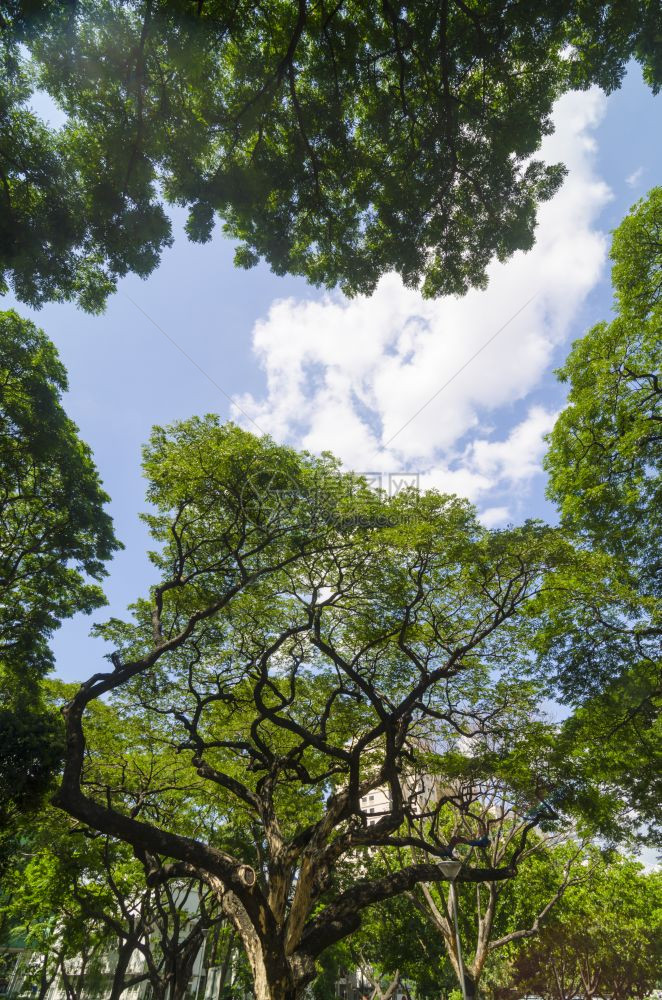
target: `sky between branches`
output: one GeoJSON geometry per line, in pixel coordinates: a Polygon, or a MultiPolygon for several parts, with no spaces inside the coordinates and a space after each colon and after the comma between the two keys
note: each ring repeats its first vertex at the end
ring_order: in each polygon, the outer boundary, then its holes
{"type": "MultiPolygon", "coordinates": [[[[659,106],[633,68],[620,91],[606,99],[598,90],[563,96],[555,111],[556,134],[545,140],[542,153],[547,161],[565,161],[570,171],[559,194],[541,209],[535,249],[491,268],[490,286],[460,299],[425,300],[389,275],[370,298],[352,299],[311,289],[302,279],[274,277],[263,265],[246,273],[232,268],[232,245],[217,233],[211,245],[197,246],[180,237],[148,281],[127,277],[101,317],[90,317],[70,305],[50,304],[37,313],[5,297],[1,305],[34,318],[55,342],[71,377],[66,407],[92,448],[112,504],[117,533],[128,548],[114,559],[106,589],[111,604],[94,618],[122,613],[127,603],[148,587],[152,572],[145,556],[148,537],[137,516],[144,505],[139,453],[153,423],[165,423],[197,413],[217,412],[254,430],[314,451],[331,450],[356,471],[373,473],[418,475],[420,484],[463,494],[477,503],[485,523],[494,527],[530,516],[554,517],[544,499],[543,440],[564,400],[553,374],[572,341],[611,311],[607,255],[610,231],[639,197],[660,180],[659,106]]],[[[96,670],[103,645],[87,636],[91,619],[79,616],[64,625],[54,642],[59,676],[78,679],[96,670]]]]}

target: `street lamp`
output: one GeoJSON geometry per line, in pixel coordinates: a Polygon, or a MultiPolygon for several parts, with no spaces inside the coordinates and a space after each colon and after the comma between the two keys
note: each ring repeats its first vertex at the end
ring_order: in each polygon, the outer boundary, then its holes
{"type": "Polygon", "coordinates": [[[466,987],[458,918],[457,899],[456,887],[455,883],[462,866],[462,862],[452,859],[442,861],[438,861],[437,865],[444,876],[449,882],[449,894],[455,931],[458,963],[462,996],[463,1000],[467,1000],[466,987]]]}

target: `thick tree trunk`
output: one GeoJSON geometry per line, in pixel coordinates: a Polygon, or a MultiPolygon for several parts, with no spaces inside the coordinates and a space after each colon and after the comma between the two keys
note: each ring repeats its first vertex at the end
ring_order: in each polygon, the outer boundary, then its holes
{"type": "Polygon", "coordinates": [[[223,910],[241,941],[252,972],[255,1000],[298,1000],[306,986],[314,977],[314,963],[310,962],[310,969],[303,970],[302,963],[297,963],[287,951],[284,928],[272,928],[269,935],[265,927],[259,934],[240,901],[234,893],[226,891],[222,884],[212,884],[217,892],[223,910]]]}
{"type": "Polygon", "coordinates": [[[119,945],[117,962],[115,968],[109,996],[109,1000],[120,1000],[121,995],[126,988],[126,977],[130,961],[135,949],[136,945],[133,939],[129,939],[119,945]]]}
{"type": "Polygon", "coordinates": [[[247,955],[253,974],[255,996],[256,1000],[297,1000],[303,991],[305,983],[296,984],[290,967],[284,953],[284,948],[274,947],[268,949],[256,948],[247,949],[247,955]]]}

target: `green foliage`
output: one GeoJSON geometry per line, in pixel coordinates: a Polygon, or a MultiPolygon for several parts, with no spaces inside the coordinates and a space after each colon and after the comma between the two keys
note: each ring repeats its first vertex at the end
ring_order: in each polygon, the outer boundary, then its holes
{"type": "Polygon", "coordinates": [[[533,245],[536,205],[550,197],[561,182],[563,165],[545,165],[534,157],[549,130],[553,99],[572,86],[618,87],[628,59],[638,59],[653,90],[660,85],[660,12],[654,0],[613,3],[558,0],[542,5],[509,2],[370,4],[349,0],[329,6],[268,0],[234,3],[223,0],[95,0],[86,4],[20,1],[1,4],[3,69],[2,232],[0,270],[19,298],[36,306],[47,299],[72,299],[96,312],[123,273],[149,274],[172,237],[159,197],[188,208],[187,233],[193,241],[209,240],[217,214],[228,236],[238,241],[235,263],[247,268],[264,258],[276,273],[302,274],[315,284],[340,285],[346,293],[370,292],[384,272],[394,270],[430,297],[485,285],[487,264],[533,245]],[[47,92],[68,117],[65,126],[51,130],[30,111],[28,99],[34,86],[47,92]]]}
{"type": "Polygon", "coordinates": [[[662,389],[659,384],[660,334],[662,327],[662,188],[655,188],[644,201],[639,202],[615,232],[611,251],[616,317],[609,323],[599,323],[575,344],[558,377],[569,384],[568,405],[559,418],[550,439],[550,448],[546,463],[550,473],[549,496],[559,505],[564,522],[588,541],[629,562],[641,580],[642,594],[659,584],[659,555],[662,532],[662,488],[660,478],[662,439],[659,429],[662,389]]]}
{"type": "Polygon", "coordinates": [[[645,997],[657,986],[662,969],[662,879],[659,872],[643,872],[640,864],[624,858],[601,860],[595,857],[584,883],[568,891],[539,937],[519,951],[514,966],[515,988],[520,995],[533,991],[544,997],[568,995],[589,997],[608,994],[618,1000],[645,997]]]}
{"type": "Polygon", "coordinates": [[[14,850],[0,880],[0,924],[9,935],[19,938],[33,954],[28,964],[25,987],[32,985],[43,975],[47,985],[68,960],[82,958],[84,965],[108,943],[108,928],[98,918],[98,909],[103,906],[104,889],[99,877],[99,844],[73,831],[73,824],[66,821],[52,809],[47,808],[29,820],[14,839],[14,850]],[[85,906],[79,892],[79,888],[99,906],[85,906]]]}
{"type": "MultiPolygon", "coordinates": [[[[145,957],[148,976],[154,989],[166,990],[172,977],[188,982],[191,971],[188,959],[197,954],[202,942],[201,930],[219,922],[214,902],[210,905],[194,879],[156,880],[147,878],[147,858],[140,861],[124,842],[97,835],[47,805],[16,822],[0,879],[0,932],[23,939],[34,952],[28,978],[36,976],[39,970],[66,978],[66,960],[83,957],[87,960],[80,978],[88,992],[109,995],[108,968],[102,957],[110,951],[117,959],[124,985],[132,976],[127,963],[138,950],[145,957]]],[[[180,829],[199,835],[211,817],[218,822],[218,815],[195,799],[195,783],[177,790],[178,762],[174,754],[147,731],[144,719],[99,703],[90,715],[89,734],[96,766],[87,773],[90,784],[108,797],[117,796],[133,815],[163,823],[176,821],[180,829]]],[[[71,697],[78,686],[52,682],[47,693],[53,703],[71,697]]],[[[149,858],[150,877],[158,871],[158,858],[149,858]]],[[[216,841],[221,844],[224,834],[220,822],[216,841]]]]}
{"type": "Polygon", "coordinates": [[[576,343],[559,375],[569,385],[568,402],[551,435],[547,460],[550,497],[558,504],[563,524],[587,554],[581,571],[561,576],[558,600],[550,599],[548,628],[539,636],[539,644],[556,675],[557,690],[571,703],[584,705],[565,726],[565,738],[594,777],[601,768],[606,787],[624,796],[659,833],[662,757],[660,721],[662,608],[661,574],[662,528],[660,335],[662,321],[662,188],[657,188],[637,204],[615,232],[611,253],[616,315],[611,322],[598,324],[576,343]]]}
{"type": "Polygon", "coordinates": [[[95,583],[105,575],[104,563],[118,547],[104,506],[108,498],[102,490],[89,448],[80,439],[75,426],[61,406],[61,396],[67,387],[66,374],[53,345],[41,330],[12,311],[0,313],[0,832],[10,837],[18,811],[34,811],[48,791],[64,750],[61,718],[44,700],[40,682],[53,662],[48,640],[61,621],[79,611],[89,612],[105,602],[101,588],[95,583]]]}
{"type": "MultiPolygon", "coordinates": [[[[64,753],[64,738],[62,722],[58,714],[38,704],[34,704],[34,700],[21,699],[18,706],[0,708],[0,834],[10,828],[16,812],[32,813],[40,806],[46,793],[50,787],[64,753]]],[[[3,843],[0,835],[0,867],[3,843]]]]}
{"type": "Polygon", "coordinates": [[[0,571],[0,669],[23,677],[44,675],[52,661],[48,639],[61,620],[79,611],[89,612],[104,603],[102,591],[93,581],[105,576],[104,563],[118,547],[110,518],[103,508],[108,499],[101,487],[89,448],[79,438],[76,427],[61,406],[61,395],[67,389],[66,373],[50,340],[30,322],[11,311],[0,313],[0,571]]]}
{"type": "Polygon", "coordinates": [[[87,311],[98,314],[121,276],[131,271],[144,277],[157,266],[162,249],[171,243],[170,225],[153,189],[141,178],[133,180],[127,162],[117,150],[124,148],[124,136],[107,132],[96,135],[73,122],[61,128],[52,128],[38,118],[29,105],[37,81],[31,68],[24,60],[21,47],[27,20],[44,13],[48,5],[22,5],[33,9],[22,19],[19,5],[3,4],[0,46],[0,119],[2,123],[0,170],[0,294],[11,288],[19,300],[37,307],[46,301],[74,300],[87,311]],[[16,17],[15,35],[9,28],[16,17]]]}

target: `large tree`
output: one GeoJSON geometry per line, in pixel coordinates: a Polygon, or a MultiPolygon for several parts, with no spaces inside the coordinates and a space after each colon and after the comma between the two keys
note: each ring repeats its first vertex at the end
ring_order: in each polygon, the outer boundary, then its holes
{"type": "Polygon", "coordinates": [[[66,373],[53,344],[35,325],[11,311],[0,313],[0,802],[0,829],[8,824],[14,811],[36,803],[61,752],[60,722],[43,704],[38,683],[53,665],[49,639],[61,621],[77,612],[89,612],[105,602],[98,582],[105,576],[104,564],[118,547],[105,506],[107,500],[89,450],[62,406],[61,398],[67,387],[66,373]]]}
{"type": "Polygon", "coordinates": [[[566,725],[564,737],[580,759],[619,794],[623,794],[659,835],[662,762],[662,731],[660,712],[662,692],[662,578],[660,556],[662,549],[662,383],[660,341],[662,326],[662,188],[657,188],[635,206],[615,232],[611,251],[615,315],[610,322],[600,322],[575,344],[559,375],[569,386],[568,401],[552,432],[547,460],[550,497],[558,504],[563,526],[593,560],[593,573],[567,577],[566,585],[576,596],[573,612],[553,605],[543,649],[555,672],[557,692],[578,709],[566,725]]]}
{"type": "MultiPolygon", "coordinates": [[[[427,738],[441,720],[463,726],[471,717],[488,725],[494,706],[472,700],[473,679],[489,671],[509,674],[529,661],[527,609],[546,586],[547,572],[573,556],[555,531],[536,524],[494,534],[481,528],[470,505],[456,498],[412,491],[391,499],[372,492],[364,482],[341,472],[329,455],[316,460],[209,418],[155,430],[145,456],[151,511],[146,517],[158,549],[151,555],[160,578],[149,597],[136,602],[132,621],[111,620],[101,631],[113,645],[109,666],[85,682],[66,710],[68,752],[58,803],[84,824],[130,843],[147,864],[154,858],[154,879],[193,875],[212,887],[247,951],[259,1000],[296,997],[314,976],[316,957],[359,926],[363,908],[442,875],[434,861],[451,853],[459,838],[446,836],[439,809],[422,831],[414,826],[417,807],[408,776],[435,762],[427,738]],[[142,713],[141,737],[169,742],[188,763],[194,788],[180,782],[174,794],[218,810],[220,816],[240,815],[251,838],[232,847],[216,836],[188,834],[175,824],[133,815],[123,795],[89,781],[95,765],[94,737],[86,742],[86,713],[95,701],[113,694],[129,713],[142,713]],[[418,847],[426,856],[373,880],[361,877],[356,854],[375,846],[418,847]],[[389,792],[390,812],[371,825],[363,797],[380,786],[389,792]]],[[[460,879],[473,882],[510,877],[513,859],[501,866],[465,864],[460,879]]]]}
{"type": "Polygon", "coordinates": [[[382,274],[393,269],[410,285],[422,284],[424,294],[459,293],[485,282],[487,264],[533,244],[537,204],[551,196],[561,182],[563,165],[545,165],[535,157],[542,137],[551,131],[551,104],[565,89],[597,83],[608,91],[618,85],[628,59],[635,56],[655,90],[662,79],[659,39],[662,19],[656,0],[590,3],[559,0],[542,5],[513,0],[383,3],[192,0],[6,1],[0,5],[4,91],[0,156],[1,276],[26,303],[74,297],[87,309],[98,310],[120,277],[130,271],[144,276],[154,268],[172,233],[159,197],[189,209],[188,232],[193,240],[208,240],[217,214],[229,236],[239,241],[235,261],[244,267],[265,259],[277,273],[291,272],[350,293],[371,291],[382,274]],[[46,91],[68,117],[62,128],[49,128],[30,108],[32,87],[46,91]]]}

